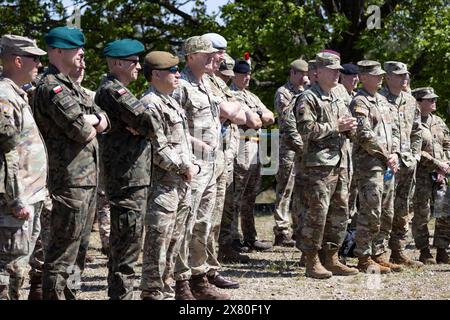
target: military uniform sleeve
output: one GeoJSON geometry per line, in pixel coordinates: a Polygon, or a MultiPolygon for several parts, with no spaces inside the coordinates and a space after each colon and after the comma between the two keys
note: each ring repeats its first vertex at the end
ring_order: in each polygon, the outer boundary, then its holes
{"type": "Polygon", "coordinates": [[[339,133],[337,123],[328,122],[322,123],[317,122],[317,111],[314,102],[310,97],[306,96],[301,96],[297,101],[295,107],[297,125],[297,129],[303,140],[304,141],[308,139],[315,141],[320,140],[327,137],[331,135],[338,135],[339,133]]]}
{"type": "Polygon", "coordinates": [[[412,128],[411,137],[411,148],[412,154],[418,161],[420,160],[422,141],[422,133],[421,116],[421,112],[416,102],[415,105],[415,114],[412,128]]]}
{"type": "Polygon", "coordinates": [[[376,136],[376,135],[372,129],[372,125],[369,118],[370,116],[368,107],[362,103],[354,100],[352,103],[352,108],[354,115],[357,119],[357,123],[356,142],[368,153],[379,159],[384,162],[388,162],[389,153],[384,146],[380,145],[376,136]]]}
{"type": "Polygon", "coordinates": [[[0,103],[0,148],[3,153],[7,153],[11,150],[17,145],[19,137],[19,132],[13,123],[13,119],[11,115],[6,111],[10,106],[8,102],[2,100],[0,103]]]}
{"type": "Polygon", "coordinates": [[[274,104],[278,114],[279,114],[280,117],[289,106],[291,101],[282,91],[277,91],[275,95],[274,104]]]}
{"type": "Polygon", "coordinates": [[[53,120],[55,124],[59,126],[68,138],[82,144],[86,143],[91,134],[93,128],[91,124],[84,120],[83,112],[78,103],[66,88],[63,88],[59,85],[56,84],[50,87],[43,85],[38,87],[36,100],[47,102],[41,106],[42,111],[53,120]]]}
{"type": "Polygon", "coordinates": [[[294,104],[293,104],[286,108],[280,116],[280,130],[286,137],[286,142],[292,150],[302,153],[303,151],[303,141],[301,136],[297,130],[296,119],[294,113],[294,104]]]}
{"type": "Polygon", "coordinates": [[[444,137],[442,142],[442,146],[444,153],[444,160],[450,162],[450,131],[448,127],[444,121],[440,118],[439,118],[441,123],[442,131],[443,129],[444,137]]]}

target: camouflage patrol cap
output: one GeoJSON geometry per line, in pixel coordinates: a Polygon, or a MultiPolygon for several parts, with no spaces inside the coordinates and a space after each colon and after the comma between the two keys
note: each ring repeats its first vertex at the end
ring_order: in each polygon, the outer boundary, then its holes
{"type": "Polygon", "coordinates": [[[395,61],[388,61],[384,63],[384,68],[387,74],[395,74],[399,75],[404,74],[409,74],[409,72],[407,69],[407,65],[401,62],[395,61]]]}
{"type": "Polygon", "coordinates": [[[12,54],[23,55],[32,55],[39,56],[46,55],[45,51],[37,47],[36,41],[29,38],[16,35],[7,34],[1,37],[0,42],[0,55],[12,54]]]}
{"type": "Polygon", "coordinates": [[[313,70],[317,69],[317,66],[316,61],[314,58],[313,60],[309,60],[308,63],[308,70],[313,70]]]}
{"type": "Polygon", "coordinates": [[[226,53],[224,55],[224,59],[220,65],[219,69],[220,73],[226,76],[232,77],[235,75],[233,69],[235,65],[235,62],[233,58],[226,53]]]}
{"type": "Polygon", "coordinates": [[[186,56],[191,54],[198,53],[213,53],[219,51],[218,49],[215,49],[212,45],[211,41],[207,39],[200,36],[194,36],[189,38],[184,42],[183,47],[183,51],[186,56]]]}
{"type": "Polygon", "coordinates": [[[146,55],[144,61],[144,65],[149,67],[152,70],[162,70],[170,68],[179,64],[179,58],[168,52],[162,51],[152,51],[146,55]]]}
{"type": "Polygon", "coordinates": [[[322,52],[319,52],[316,56],[316,62],[317,68],[325,68],[337,70],[336,69],[342,70],[343,69],[341,65],[340,64],[340,57],[337,55],[333,53],[326,51],[322,52]]]}
{"type": "Polygon", "coordinates": [[[305,61],[301,59],[295,59],[290,65],[291,68],[297,71],[307,72],[308,70],[308,63],[305,61]]]}
{"type": "Polygon", "coordinates": [[[431,87],[420,87],[422,88],[417,88],[411,91],[411,94],[417,99],[429,99],[438,98],[439,96],[435,94],[434,89],[431,87]]]}
{"type": "Polygon", "coordinates": [[[358,69],[358,73],[360,74],[381,75],[385,74],[386,72],[381,68],[381,64],[379,62],[371,60],[362,60],[357,63],[358,69]]]}

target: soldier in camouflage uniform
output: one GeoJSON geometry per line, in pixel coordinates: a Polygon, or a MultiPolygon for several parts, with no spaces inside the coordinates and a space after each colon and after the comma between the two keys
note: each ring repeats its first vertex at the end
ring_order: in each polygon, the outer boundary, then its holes
{"type": "Polygon", "coordinates": [[[33,117],[26,92],[20,87],[34,80],[41,65],[40,58],[45,52],[37,47],[35,41],[24,37],[13,35],[4,35],[0,41],[0,55],[4,68],[0,81],[0,102],[3,119],[9,119],[11,123],[5,124],[4,131],[12,124],[19,136],[14,148],[10,150],[5,150],[3,165],[6,169],[7,180],[5,201],[1,206],[5,208],[0,215],[0,278],[0,292],[1,298],[5,298],[3,293],[7,293],[9,277],[9,299],[18,300],[26,269],[40,232],[40,214],[47,191],[46,187],[47,173],[47,157],[44,143],[33,117]]]}
{"type": "MultiPolygon", "coordinates": [[[[295,170],[294,161],[296,150],[290,148],[290,144],[287,140],[291,138],[284,132],[283,116],[294,98],[304,91],[305,78],[307,80],[308,64],[304,60],[298,59],[291,63],[290,68],[290,76],[287,83],[276,91],[274,104],[279,116],[279,126],[281,138],[279,145],[279,167],[276,178],[277,179],[275,209],[274,213],[275,223],[274,229],[275,238],[274,245],[279,246],[294,247],[295,241],[289,238],[289,215],[292,191],[293,191],[295,179],[295,170]]],[[[292,210],[292,227],[294,235],[297,226],[297,214],[292,210]]]]}
{"type": "Polygon", "coordinates": [[[338,84],[339,70],[342,69],[339,56],[328,52],[321,52],[316,55],[317,75],[317,82],[302,94],[295,107],[298,131],[301,135],[304,142],[303,162],[304,174],[307,178],[304,187],[304,195],[307,207],[303,219],[299,242],[300,249],[306,257],[306,275],[318,279],[328,278],[333,275],[353,275],[359,272],[355,269],[347,267],[338,261],[338,251],[344,239],[348,217],[348,189],[349,185],[348,168],[348,154],[345,150],[348,143],[347,135],[351,135],[356,126],[356,121],[351,116],[349,111],[341,97],[335,94],[332,90],[338,84]],[[324,256],[324,266],[320,262],[318,254],[320,249],[324,256]]]}
{"type": "Polygon", "coordinates": [[[138,54],[144,51],[144,45],[137,40],[127,39],[112,41],[105,46],[104,51],[107,61],[109,72],[102,80],[96,94],[96,102],[110,117],[112,125],[111,131],[102,138],[103,158],[105,173],[106,192],[109,197],[111,221],[110,246],[110,254],[108,262],[108,296],[113,300],[128,300],[133,298],[135,268],[142,246],[143,219],[147,209],[148,193],[150,184],[151,160],[151,149],[149,140],[154,138],[155,128],[159,126],[143,104],[125,87],[138,78],[138,73],[141,69],[138,54]]]}
{"type": "Polygon", "coordinates": [[[392,226],[392,230],[386,229],[382,224],[381,228],[386,232],[390,232],[389,246],[392,251],[390,259],[392,262],[408,266],[419,267],[423,265],[421,262],[412,260],[404,254],[409,218],[408,216],[410,204],[414,193],[415,181],[415,175],[417,163],[420,159],[420,153],[422,140],[421,135],[421,131],[420,110],[414,98],[409,94],[402,90],[407,87],[409,73],[405,64],[400,62],[392,61],[384,62],[384,67],[387,73],[386,82],[386,87],[381,90],[380,94],[386,98],[390,105],[391,111],[394,116],[395,123],[399,131],[400,137],[398,155],[401,161],[399,171],[396,173],[395,182],[394,214],[392,226]]]}
{"type": "Polygon", "coordinates": [[[412,222],[412,231],[416,247],[420,250],[420,255],[419,259],[423,264],[449,263],[449,258],[446,249],[448,248],[450,237],[450,216],[436,218],[434,237],[434,245],[437,249],[436,259],[434,259],[430,252],[429,241],[430,236],[428,228],[428,223],[431,217],[431,207],[434,202],[434,194],[437,189],[445,189],[445,178],[450,168],[448,162],[450,159],[450,132],[444,120],[438,116],[433,114],[436,109],[436,101],[438,97],[434,92],[433,88],[429,87],[413,89],[412,93],[418,102],[421,110],[422,130],[422,144],[421,159],[418,165],[416,176],[416,191],[414,195],[414,216],[412,222]]]}
{"type": "MultiPolygon", "coordinates": [[[[146,234],[145,238],[141,284],[141,298],[145,300],[161,300],[171,295],[172,291],[169,281],[172,277],[174,260],[178,254],[184,233],[188,217],[191,213],[191,191],[189,183],[200,170],[200,166],[194,163],[188,124],[184,111],[174,99],[169,96],[178,85],[179,74],[178,65],[179,59],[168,52],[154,51],[145,56],[144,75],[152,86],[144,95],[141,101],[159,126],[155,131],[156,138],[153,143],[152,182],[150,192],[149,205],[145,219],[146,234]]],[[[177,291],[185,290],[188,295],[190,292],[189,288],[177,288],[177,291]]],[[[187,282],[177,282],[177,285],[183,284],[188,287],[187,282]]],[[[190,299],[196,299],[191,294],[190,299]]]]}
{"type": "Polygon", "coordinates": [[[46,144],[49,158],[49,170],[48,187],[52,197],[52,204],[50,240],[45,255],[43,275],[43,299],[75,299],[75,290],[79,286],[80,274],[84,267],[85,256],[87,252],[96,203],[96,192],[98,169],[98,146],[96,135],[105,131],[109,126],[109,119],[82,90],[68,76],[71,70],[80,67],[83,56],[84,36],[80,30],[74,28],[58,27],[53,29],[45,36],[50,64],[47,71],[37,85],[34,102],[35,118],[46,144]]]}
{"type": "MultiPolygon", "coordinates": [[[[190,288],[195,298],[200,300],[209,299],[229,299],[229,295],[220,293],[209,282],[206,274],[209,268],[208,264],[207,241],[210,233],[216,192],[216,182],[215,177],[217,170],[216,160],[220,146],[220,105],[227,102],[213,94],[210,81],[205,72],[213,67],[208,65],[212,64],[214,59],[213,53],[219,51],[212,47],[211,41],[199,36],[194,36],[186,40],[183,47],[187,63],[185,68],[182,72],[179,87],[174,91],[173,96],[180,104],[185,111],[188,121],[194,153],[201,168],[200,173],[194,177],[191,183],[192,193],[192,215],[188,218],[185,236],[175,265],[174,277],[177,282],[176,288],[187,288],[187,281],[191,279],[190,288]]],[[[185,290],[177,290],[175,299],[183,299],[188,298],[185,290]]]]}
{"type": "MultiPolygon", "coordinates": [[[[238,155],[234,167],[234,209],[240,217],[242,233],[244,240],[244,245],[248,247],[252,250],[263,251],[271,249],[271,245],[258,240],[255,226],[254,211],[255,202],[261,178],[261,163],[259,160],[259,128],[256,130],[245,125],[239,125],[240,140],[238,155]]],[[[261,121],[261,125],[270,125],[274,123],[274,115],[261,101],[258,97],[247,89],[250,79],[251,69],[249,63],[244,60],[236,60],[234,70],[235,75],[231,89],[240,103],[246,105],[254,112],[259,115],[261,121]]]]}
{"type": "Polygon", "coordinates": [[[385,247],[388,237],[388,233],[383,232],[382,225],[388,225],[392,223],[393,207],[394,178],[383,179],[387,167],[395,173],[398,167],[398,158],[395,153],[398,149],[398,133],[388,105],[386,99],[377,92],[382,80],[382,75],[386,73],[381,68],[380,63],[368,60],[358,61],[359,76],[363,86],[352,101],[351,108],[358,121],[357,134],[354,146],[355,166],[355,173],[358,183],[360,208],[356,225],[355,241],[356,245],[354,252],[359,258],[358,268],[365,272],[375,269],[382,273],[388,273],[392,271],[401,271],[401,267],[388,262],[385,253],[385,247]]]}

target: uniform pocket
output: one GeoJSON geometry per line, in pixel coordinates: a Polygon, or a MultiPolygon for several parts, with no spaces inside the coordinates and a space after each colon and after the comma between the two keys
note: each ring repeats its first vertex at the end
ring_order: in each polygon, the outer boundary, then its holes
{"type": "Polygon", "coordinates": [[[70,239],[74,240],[80,237],[85,222],[83,218],[83,210],[84,202],[61,195],[53,195],[53,206],[51,218],[51,227],[57,238],[70,239]]]}

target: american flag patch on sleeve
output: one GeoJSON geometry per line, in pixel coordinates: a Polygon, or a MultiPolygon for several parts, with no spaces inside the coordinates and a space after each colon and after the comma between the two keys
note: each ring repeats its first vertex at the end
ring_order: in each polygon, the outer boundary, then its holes
{"type": "Polygon", "coordinates": [[[51,90],[56,94],[62,91],[63,90],[62,86],[59,85],[55,87],[51,90]]]}

